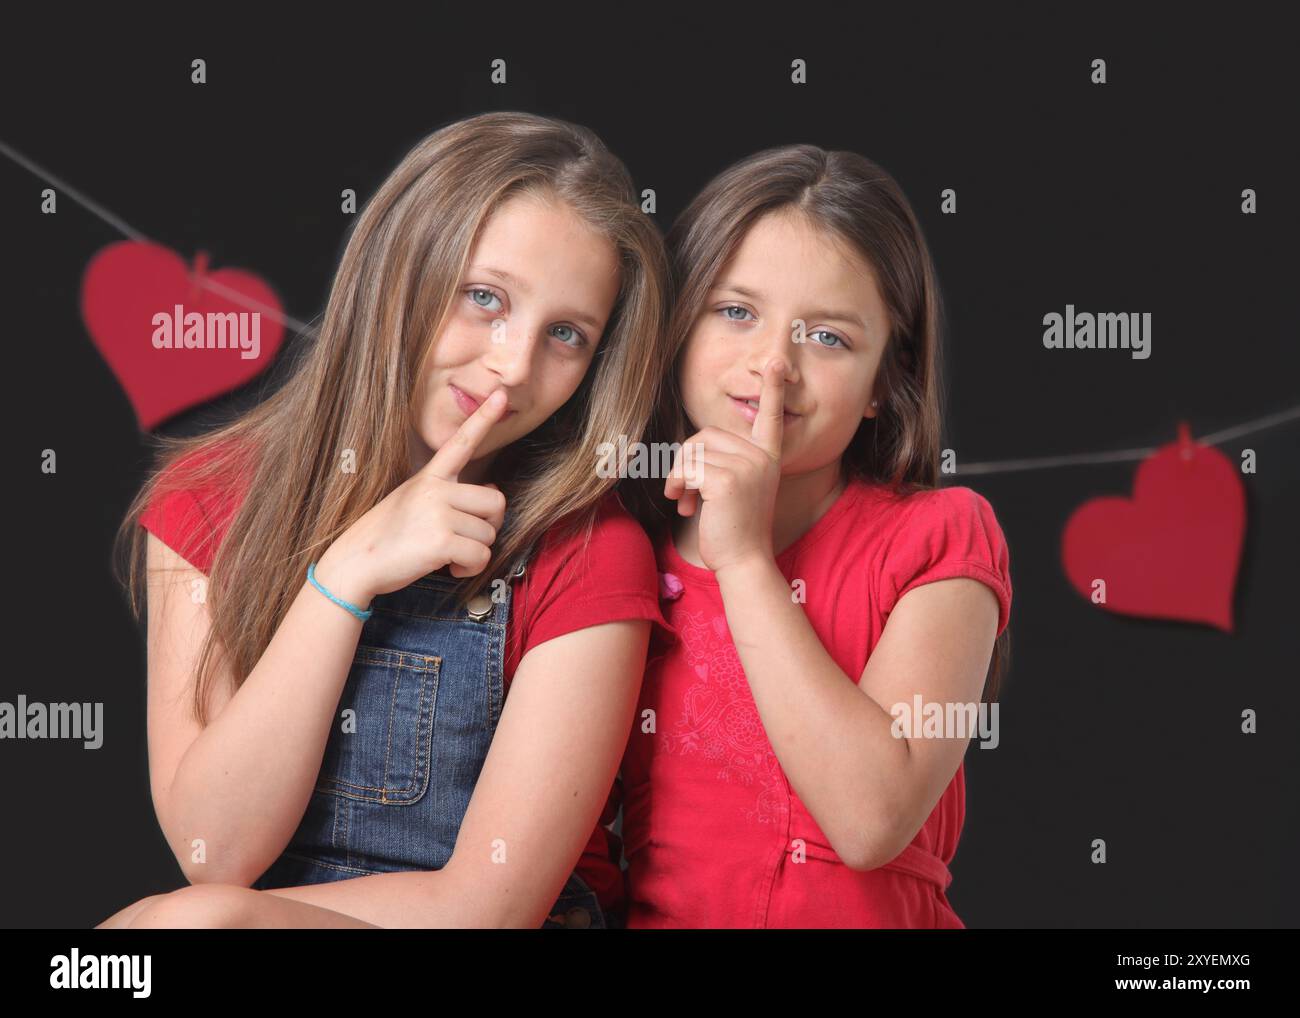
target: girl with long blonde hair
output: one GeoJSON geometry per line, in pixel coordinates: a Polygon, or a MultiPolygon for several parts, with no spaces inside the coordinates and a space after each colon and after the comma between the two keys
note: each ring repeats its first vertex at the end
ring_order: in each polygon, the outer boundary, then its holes
{"type": "Polygon", "coordinates": [[[158,823],[191,886],[138,901],[100,926],[599,926],[616,924],[622,883],[616,862],[583,849],[601,843],[603,813],[631,722],[652,624],[662,625],[651,545],[598,466],[602,443],[642,437],[666,360],[667,267],[659,232],[639,209],[628,171],[587,128],[524,113],[490,113],[445,126],[415,146],[365,206],[346,245],[318,334],[281,389],[243,416],[200,438],[166,440],[158,470],[136,498],[123,524],[133,608],[147,602],[149,768],[158,823]]]}

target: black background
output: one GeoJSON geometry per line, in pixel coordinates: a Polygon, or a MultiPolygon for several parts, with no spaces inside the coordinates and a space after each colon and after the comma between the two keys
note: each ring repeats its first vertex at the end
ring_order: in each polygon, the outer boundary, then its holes
{"type": "MultiPolygon", "coordinates": [[[[867,4],[853,15],[801,5],[708,18],[652,5],[615,20],[553,8],[525,23],[509,11],[370,6],[271,30],[263,19],[216,8],[190,27],[149,33],[126,19],[88,23],[80,10],[12,33],[1,72],[0,138],[158,243],[262,274],[302,322],[321,312],[352,219],[338,210],[345,186],[363,203],[414,143],[448,121],[492,109],[527,109],[591,126],[657,196],[662,230],[712,174],[757,149],[797,141],[864,152],[894,174],[916,207],[937,262],[948,317],[946,439],[960,463],[1154,446],[1174,440],[1179,419],[1199,436],[1294,405],[1297,401],[1295,70],[1283,31],[1250,6],[1198,23],[1176,7],[1139,14],[1092,7],[1049,17],[1021,7],[887,15],[867,4]],[[1151,311],[1153,353],[1043,349],[1041,317],[1070,303],[1082,311],[1151,311]],[[509,84],[490,84],[489,62],[507,59],[509,84]],[[957,190],[958,215],[939,214],[939,192],[957,190]],[[788,81],[793,58],[808,60],[808,85],[788,81]],[[1109,84],[1090,84],[1090,61],[1107,60],[1109,84]],[[1240,214],[1241,190],[1257,190],[1259,214],[1240,214]],[[189,83],[192,58],[207,60],[208,84],[189,83]]],[[[1294,927],[1299,701],[1292,644],[1299,500],[1296,422],[1223,445],[1231,461],[1255,448],[1259,473],[1245,477],[1248,521],[1231,636],[1205,626],[1124,618],[1095,610],[1069,587],[1060,564],[1060,532],[1071,510],[1092,495],[1129,493],[1135,462],[960,478],[991,501],[1011,545],[1013,666],[1002,696],[1000,747],[967,753],[968,814],[948,896],[968,927],[1294,927]],[[1258,711],[1259,734],[1240,734],[1242,709],[1258,711]],[[1108,863],[1090,863],[1092,839],[1106,839],[1108,863]]],[[[42,180],[0,156],[10,465],[1,700],[103,701],[106,742],[94,752],[68,741],[0,742],[6,817],[0,842],[0,926],[88,928],[134,900],[184,882],[153,817],[146,765],[144,643],[109,572],[109,542],[146,467],[145,446],[125,397],[88,338],[77,307],[81,276],[91,256],[122,236],[61,193],[57,215],[39,214],[42,180]],[[39,472],[43,448],[58,451],[58,474],[39,472]]],[[[164,431],[193,431],[207,420],[201,411],[171,421],[164,431]]]]}

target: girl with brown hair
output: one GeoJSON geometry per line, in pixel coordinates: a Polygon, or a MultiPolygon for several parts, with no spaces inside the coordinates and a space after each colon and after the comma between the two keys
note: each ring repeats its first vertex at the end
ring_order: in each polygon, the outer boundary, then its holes
{"type": "Polygon", "coordinates": [[[651,658],[623,766],[630,927],[962,927],[945,894],[964,814],[963,755],[972,732],[901,723],[918,703],[925,717],[976,714],[996,696],[1011,599],[1008,549],[990,505],[967,487],[937,488],[940,454],[940,303],[934,270],[917,218],[895,180],[863,156],[798,145],[762,151],[717,175],[684,211],[667,237],[678,294],[670,329],[674,365],[659,412],[658,439],[682,445],[668,479],[656,483],[669,523],[655,536],[668,619],[681,641],[651,658]]]}

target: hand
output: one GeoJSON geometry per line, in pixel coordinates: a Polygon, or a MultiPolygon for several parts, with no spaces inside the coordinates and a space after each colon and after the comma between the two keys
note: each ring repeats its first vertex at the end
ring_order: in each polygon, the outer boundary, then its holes
{"type": "Polygon", "coordinates": [[[776,357],[766,365],[757,413],[749,440],[715,427],[704,427],[683,444],[665,484],[665,497],[678,501],[678,514],[690,517],[699,507],[698,551],[706,566],[716,573],[729,566],[753,559],[773,559],[772,532],[776,495],[780,479],[786,364],[776,357]]]}
{"type": "Polygon", "coordinates": [[[415,580],[448,565],[457,579],[478,574],[489,563],[492,545],[503,522],[507,499],[494,484],[480,485],[460,483],[457,478],[493,426],[503,417],[508,403],[503,391],[495,390],[461,425],[454,436],[419,470],[354,523],[322,556],[315,571],[322,584],[340,597],[364,607],[376,595],[402,589],[415,580]]]}

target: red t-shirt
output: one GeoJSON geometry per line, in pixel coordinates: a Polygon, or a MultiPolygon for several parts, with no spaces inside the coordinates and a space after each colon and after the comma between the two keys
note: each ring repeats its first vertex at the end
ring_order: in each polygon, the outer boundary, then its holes
{"type": "MultiPolygon", "coordinates": [[[[727,624],[720,588],[712,571],[684,561],[669,537],[656,550],[664,581],[666,614],[680,640],[650,661],[621,774],[625,792],[623,836],[628,862],[629,927],[746,927],[965,928],[944,894],[964,818],[964,763],[913,841],[892,863],[864,873],[845,866],[788,782],[765,733],[727,624]],[[797,838],[805,843],[806,860],[799,862],[790,852],[797,838]],[[645,710],[655,711],[655,732],[642,731],[645,710]]],[[[811,529],[775,559],[786,580],[804,579],[805,613],[831,658],[857,682],[898,598],[918,585],[952,577],[971,577],[991,587],[999,602],[998,633],[1008,624],[1011,596],[1008,547],[988,501],[966,486],[927,491],[890,504],[883,487],[854,481],[811,529]]]]}
{"type": "MultiPolygon", "coordinates": [[[[580,535],[557,541],[549,531],[535,549],[522,577],[513,584],[515,599],[508,621],[503,675],[506,695],[520,661],[530,648],[569,632],[611,621],[646,618],[671,636],[659,606],[657,570],[651,543],[640,525],[629,515],[614,491],[601,501],[588,545],[580,535]]],[[[150,504],[142,514],[139,523],[187,560],[193,567],[206,574],[241,497],[209,487],[180,490],[150,504]]],[[[576,870],[592,888],[605,911],[624,911],[624,883],[619,864],[619,840],[606,830],[615,820],[619,795],[617,782],[576,870]]]]}

